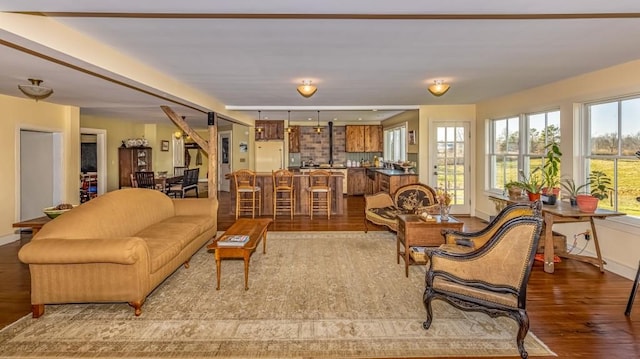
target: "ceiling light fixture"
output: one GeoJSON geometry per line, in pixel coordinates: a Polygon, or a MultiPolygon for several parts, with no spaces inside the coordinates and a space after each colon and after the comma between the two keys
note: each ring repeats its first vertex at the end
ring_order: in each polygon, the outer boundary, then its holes
{"type": "MultiPolygon", "coordinates": [[[[258,124],[260,125],[256,125],[255,130],[258,133],[262,133],[264,129],[262,126],[262,124],[258,124]]],[[[258,121],[262,120],[261,119],[261,112],[262,111],[258,110],[258,114],[259,116],[258,121]]]]}
{"type": "Polygon", "coordinates": [[[301,85],[297,87],[297,90],[303,97],[308,98],[312,96],[316,93],[317,89],[317,87],[311,84],[312,80],[303,80],[301,85]]]}
{"type": "Polygon", "coordinates": [[[290,125],[290,112],[291,112],[289,109],[288,114],[287,127],[285,131],[288,133],[292,133],[293,132],[293,128],[290,125]]]}
{"type": "Polygon", "coordinates": [[[39,79],[34,79],[30,78],[28,79],[31,83],[31,85],[18,85],[18,87],[21,91],[24,94],[28,97],[36,100],[36,101],[45,99],[46,98],[53,94],[53,89],[46,87],[40,85],[43,81],[39,79]]]}
{"type": "Polygon", "coordinates": [[[430,93],[437,97],[444,95],[449,89],[450,86],[442,81],[443,80],[435,80],[433,85],[429,86],[428,89],[430,93]]]}
{"type": "Polygon", "coordinates": [[[321,127],[319,122],[320,120],[320,111],[317,111],[317,126],[312,129],[318,134],[322,132],[323,128],[324,127],[321,127]]]}

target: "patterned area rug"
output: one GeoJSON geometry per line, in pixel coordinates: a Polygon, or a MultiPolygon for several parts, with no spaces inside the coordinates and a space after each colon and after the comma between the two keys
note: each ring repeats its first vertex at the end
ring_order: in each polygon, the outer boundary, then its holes
{"type": "MultiPolygon", "coordinates": [[[[269,232],[266,254],[262,254],[261,247],[252,255],[248,291],[244,290],[242,260],[227,260],[222,263],[221,290],[215,291],[215,263],[213,255],[203,248],[193,257],[190,269],[180,268],[148,297],[140,317],[134,317],[132,308],[123,303],[103,304],[47,305],[45,315],[39,319],[23,318],[0,332],[0,357],[73,358],[334,358],[369,358],[455,356],[519,356],[515,343],[516,323],[508,318],[493,319],[483,314],[462,312],[441,301],[434,302],[434,322],[428,331],[421,328],[426,313],[422,303],[425,267],[411,266],[409,279],[404,276],[404,264],[396,264],[394,235],[383,232],[269,232]]],[[[524,345],[530,356],[555,355],[530,332],[524,345]]]]}

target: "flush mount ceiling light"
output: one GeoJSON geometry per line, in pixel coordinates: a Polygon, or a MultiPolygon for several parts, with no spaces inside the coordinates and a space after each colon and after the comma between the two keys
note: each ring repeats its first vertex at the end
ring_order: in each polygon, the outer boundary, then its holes
{"type": "Polygon", "coordinates": [[[36,100],[36,101],[44,99],[48,97],[53,93],[53,89],[46,87],[40,85],[43,81],[39,79],[33,79],[31,78],[27,80],[31,81],[31,85],[18,85],[18,87],[21,91],[23,93],[28,97],[36,100]]]}
{"type": "Polygon", "coordinates": [[[428,89],[431,94],[438,97],[443,95],[448,91],[450,86],[442,81],[443,80],[435,80],[433,85],[429,86],[428,89]]]}
{"type": "MultiPolygon", "coordinates": [[[[264,129],[261,124],[255,127],[255,131],[258,133],[262,133],[264,129]]],[[[259,116],[258,121],[262,120],[261,119],[261,112],[259,109],[258,114],[259,116]]]]}
{"type": "Polygon", "coordinates": [[[324,127],[321,127],[319,122],[320,118],[320,111],[317,111],[317,126],[312,129],[318,134],[322,132],[323,128],[324,127]]]}
{"type": "Polygon", "coordinates": [[[311,84],[312,80],[303,80],[301,85],[297,87],[297,90],[303,97],[308,98],[315,94],[317,90],[317,87],[311,84]]]}

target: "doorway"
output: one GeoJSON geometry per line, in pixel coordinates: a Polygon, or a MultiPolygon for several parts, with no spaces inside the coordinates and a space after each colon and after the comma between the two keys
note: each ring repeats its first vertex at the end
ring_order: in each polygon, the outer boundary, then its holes
{"type": "MultiPolygon", "coordinates": [[[[86,135],[90,136],[95,139],[96,170],[97,180],[97,191],[98,195],[106,194],[107,184],[107,153],[106,149],[107,137],[106,130],[102,129],[84,128],[80,128],[81,140],[86,135]]],[[[82,157],[81,159],[81,169],[82,167],[82,157]]]]}
{"type": "Polygon", "coordinates": [[[19,180],[17,181],[19,188],[19,221],[43,217],[42,209],[60,204],[62,189],[61,171],[62,165],[60,147],[61,149],[61,134],[50,132],[34,130],[21,129],[20,134],[19,180]]]}
{"type": "Polygon", "coordinates": [[[469,214],[471,209],[470,202],[470,173],[469,152],[471,148],[470,139],[469,122],[433,122],[433,128],[430,152],[432,154],[431,162],[433,170],[432,186],[447,190],[452,196],[452,201],[451,214],[469,214]]]}
{"type": "Polygon", "coordinates": [[[230,192],[230,181],[226,176],[231,173],[232,154],[230,150],[231,149],[232,131],[220,131],[218,135],[218,182],[218,191],[230,192]]]}

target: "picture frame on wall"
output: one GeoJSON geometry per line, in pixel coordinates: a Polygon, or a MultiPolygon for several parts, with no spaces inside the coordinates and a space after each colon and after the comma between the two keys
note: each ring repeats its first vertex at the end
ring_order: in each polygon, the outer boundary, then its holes
{"type": "Polygon", "coordinates": [[[162,140],[161,143],[161,151],[169,151],[169,141],[167,140],[162,140]]]}
{"type": "Polygon", "coordinates": [[[412,130],[408,132],[408,144],[411,145],[415,145],[416,143],[416,135],[414,130],[412,130]]]}

